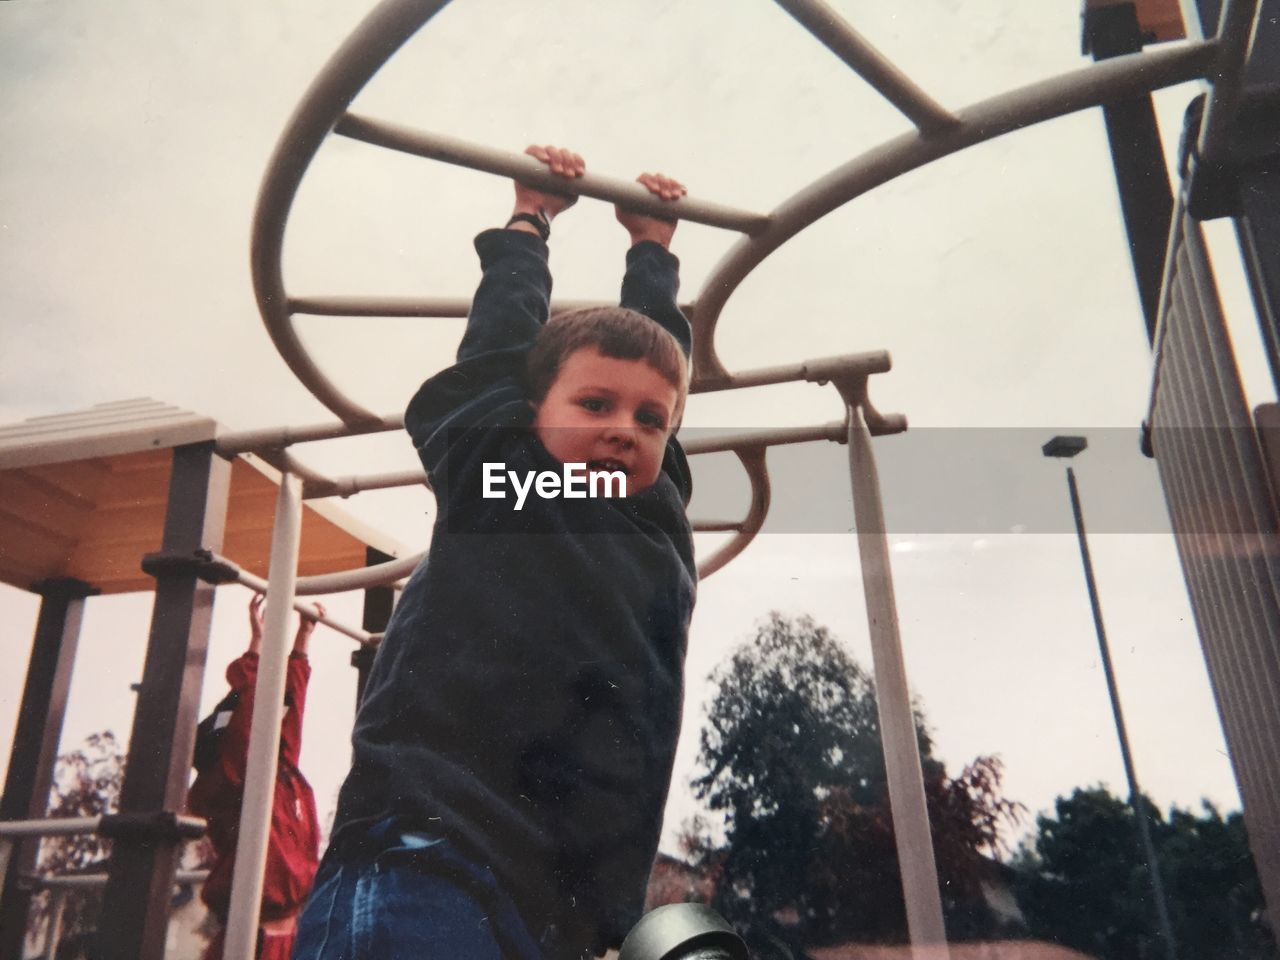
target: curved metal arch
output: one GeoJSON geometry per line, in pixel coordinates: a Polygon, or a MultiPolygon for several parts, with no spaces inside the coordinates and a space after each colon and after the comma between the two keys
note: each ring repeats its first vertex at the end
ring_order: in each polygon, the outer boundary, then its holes
{"type": "Polygon", "coordinates": [[[296,377],[317,399],[351,426],[379,422],[382,418],[349,399],[321,370],[302,343],[292,325],[281,260],[288,213],[309,163],[349,104],[390,56],[447,4],[448,0],[384,0],[360,23],[319,72],[290,117],[270,159],[259,193],[253,219],[250,256],[253,288],[265,324],[274,345],[296,377]]]}
{"type": "MultiPolygon", "coordinates": [[[[1009,132],[1122,97],[1205,76],[1214,66],[1218,43],[1202,42],[1167,51],[1135,54],[1099,63],[983,101],[955,114],[955,121],[897,137],[842,165],[781,203],[766,219],[766,224],[737,242],[711,271],[696,302],[694,364],[700,380],[710,382],[732,379],[715,352],[714,331],[726,301],[750,271],[796,233],[869,190],[929,162],[1009,132]]],[[[385,0],[362,21],[321,70],[291,116],[273,154],[259,194],[253,225],[251,260],[254,289],[269,336],[294,374],[317,398],[350,425],[368,424],[382,419],[346,396],[324,373],[305,348],[292,324],[293,303],[284,288],[281,258],[287,215],[306,169],[328,134],[339,124],[354,122],[344,110],[384,62],[437,13],[449,0],[385,0]]]]}
{"type": "Polygon", "coordinates": [[[725,303],[751,271],[784,243],[821,218],[863,194],[925,164],[1002,135],[1113,100],[1203,77],[1214,66],[1217,44],[1203,41],[1172,50],[1123,56],[1028,85],[972,105],[956,114],[958,122],[928,135],[915,131],[893,138],[838,167],[788,198],[769,214],[769,227],[737,242],[712,269],[694,302],[694,367],[700,378],[713,381],[732,378],[715,353],[714,332],[725,303]]]}
{"type": "Polygon", "coordinates": [[[331,573],[298,578],[295,593],[301,596],[324,595],[393,584],[412,573],[426,556],[426,550],[408,557],[395,559],[369,566],[331,573]]]}
{"type": "Polygon", "coordinates": [[[752,486],[752,502],[747,514],[732,539],[697,566],[699,582],[704,580],[723,567],[745,550],[760,530],[768,513],[771,500],[771,482],[766,464],[767,446],[734,450],[745,468],[752,486]]]}

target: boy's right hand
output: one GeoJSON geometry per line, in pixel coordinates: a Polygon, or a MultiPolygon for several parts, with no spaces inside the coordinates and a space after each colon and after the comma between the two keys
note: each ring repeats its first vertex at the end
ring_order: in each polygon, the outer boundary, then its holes
{"type": "MultiPolygon", "coordinates": [[[[515,202],[513,214],[527,213],[536,215],[541,211],[549,220],[575,203],[578,197],[543,191],[524,184],[514,180],[515,202]]],[[[551,173],[570,179],[580,178],[585,172],[585,162],[579,154],[566,149],[553,146],[529,145],[524,152],[547,166],[551,173]]],[[[536,232],[532,226],[518,222],[510,229],[526,229],[530,232],[536,232]]]]}

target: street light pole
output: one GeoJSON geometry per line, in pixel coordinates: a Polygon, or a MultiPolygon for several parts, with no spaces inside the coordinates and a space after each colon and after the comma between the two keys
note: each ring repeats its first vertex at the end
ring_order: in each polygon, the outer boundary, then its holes
{"type": "MultiPolygon", "coordinates": [[[[1141,796],[1129,743],[1099,601],[1074,470],[1069,464],[1065,469],[1073,516],[1102,663],[1129,790],[1129,803],[1133,810],[1140,843],[1149,871],[1160,936],[1163,941],[1167,960],[1176,960],[1176,946],[1161,873],[1151,834],[1148,812],[1141,796]]],[[[1042,451],[1046,457],[1070,458],[1087,448],[1086,438],[1057,436],[1043,446],[1042,451]]]]}

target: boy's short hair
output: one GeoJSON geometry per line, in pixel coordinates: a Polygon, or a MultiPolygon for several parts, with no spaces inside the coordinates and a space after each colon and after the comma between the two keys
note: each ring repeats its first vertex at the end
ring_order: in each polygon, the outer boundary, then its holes
{"type": "Polygon", "coordinates": [[[585,308],[555,315],[544,325],[528,355],[526,370],[526,383],[532,402],[540,404],[549,390],[566,358],[577,350],[594,347],[604,356],[622,360],[644,360],[678,389],[677,413],[682,410],[689,383],[689,363],[679,343],[670,332],[643,314],[627,308],[605,306],[585,308]]]}

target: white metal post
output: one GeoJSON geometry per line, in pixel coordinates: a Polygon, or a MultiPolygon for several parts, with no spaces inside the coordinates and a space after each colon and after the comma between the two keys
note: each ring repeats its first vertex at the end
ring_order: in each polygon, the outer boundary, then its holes
{"type": "Polygon", "coordinates": [[[58,948],[60,944],[67,897],[70,892],[66,889],[56,889],[50,892],[53,899],[50,918],[46,930],[46,940],[43,956],[46,960],[56,960],[58,948]]]}
{"type": "Polygon", "coordinates": [[[896,845],[899,860],[913,960],[948,960],[948,952],[932,839],[929,825],[917,737],[901,645],[885,524],[870,434],[859,405],[849,402],[848,437],[851,481],[856,529],[872,651],[875,687],[896,845]]]}
{"type": "Polygon", "coordinates": [[[281,475],[268,573],[269,578],[262,645],[260,650],[240,824],[223,960],[253,960],[256,947],[261,898],[274,796],[288,658],[302,514],[302,480],[288,473],[281,475]]]}

